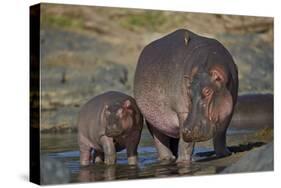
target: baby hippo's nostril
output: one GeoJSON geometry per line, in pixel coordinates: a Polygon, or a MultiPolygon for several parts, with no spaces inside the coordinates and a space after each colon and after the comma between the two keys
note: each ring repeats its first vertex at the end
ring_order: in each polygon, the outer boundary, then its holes
{"type": "Polygon", "coordinates": [[[191,133],[191,130],[188,128],[184,128],[184,133],[189,134],[191,133]]]}

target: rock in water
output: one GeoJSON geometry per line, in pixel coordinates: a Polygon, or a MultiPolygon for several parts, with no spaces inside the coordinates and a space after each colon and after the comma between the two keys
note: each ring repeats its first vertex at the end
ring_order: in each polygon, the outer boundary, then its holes
{"type": "Polygon", "coordinates": [[[61,162],[55,159],[49,157],[45,155],[42,155],[40,159],[40,168],[41,184],[45,185],[48,184],[59,184],[68,183],[70,180],[70,173],[66,166],[61,162]]]}
{"type": "Polygon", "coordinates": [[[221,173],[235,173],[246,172],[265,171],[272,171],[273,169],[273,142],[259,148],[253,150],[248,153],[232,165],[224,169],[221,173]]]}

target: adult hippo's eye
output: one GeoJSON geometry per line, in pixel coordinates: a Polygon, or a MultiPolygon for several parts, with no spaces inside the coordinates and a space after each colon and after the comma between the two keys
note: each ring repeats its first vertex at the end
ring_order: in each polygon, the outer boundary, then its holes
{"type": "Polygon", "coordinates": [[[202,93],[204,97],[206,97],[210,96],[213,92],[213,90],[207,87],[205,87],[204,89],[203,87],[202,93]]]}

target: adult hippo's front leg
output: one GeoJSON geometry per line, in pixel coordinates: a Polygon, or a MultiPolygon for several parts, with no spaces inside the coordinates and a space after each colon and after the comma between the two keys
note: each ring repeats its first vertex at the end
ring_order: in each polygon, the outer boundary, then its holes
{"type": "Polygon", "coordinates": [[[213,143],[215,152],[217,157],[222,157],[231,155],[231,153],[226,146],[226,132],[229,124],[231,120],[232,115],[228,118],[223,122],[222,122],[221,126],[219,126],[213,139],[213,143]]]}
{"type": "Polygon", "coordinates": [[[194,148],[195,143],[193,142],[185,142],[181,133],[183,128],[183,124],[185,120],[187,114],[183,113],[179,113],[178,115],[179,121],[180,131],[180,135],[178,149],[178,157],[176,162],[179,163],[190,163],[192,159],[193,148],[194,148]]]}

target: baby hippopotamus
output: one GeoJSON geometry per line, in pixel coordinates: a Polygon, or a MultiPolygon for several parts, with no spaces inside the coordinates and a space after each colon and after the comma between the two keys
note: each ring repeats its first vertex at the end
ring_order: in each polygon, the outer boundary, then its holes
{"type": "Polygon", "coordinates": [[[133,98],[120,92],[110,91],[97,96],[92,99],[83,106],[80,112],[78,122],[78,139],[80,150],[80,164],[83,166],[89,165],[92,158],[91,152],[94,150],[93,161],[95,163],[99,163],[103,162],[108,165],[116,163],[116,152],[120,151],[126,148],[127,149],[128,163],[130,165],[137,165],[137,147],[140,140],[143,123],[143,118],[133,98]]]}

